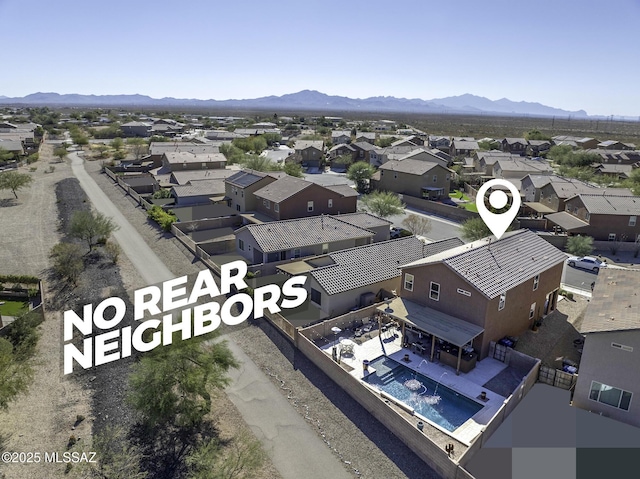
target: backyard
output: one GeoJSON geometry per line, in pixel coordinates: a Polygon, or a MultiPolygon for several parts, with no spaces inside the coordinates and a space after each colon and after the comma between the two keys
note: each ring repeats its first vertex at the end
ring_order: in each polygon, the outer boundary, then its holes
{"type": "Polygon", "coordinates": [[[19,316],[24,313],[28,312],[28,302],[24,301],[4,300],[0,300],[0,316],[19,316]]]}
{"type": "Polygon", "coordinates": [[[452,190],[449,196],[457,205],[465,208],[466,210],[478,213],[477,207],[474,200],[473,201],[465,194],[460,190],[452,190]]]}

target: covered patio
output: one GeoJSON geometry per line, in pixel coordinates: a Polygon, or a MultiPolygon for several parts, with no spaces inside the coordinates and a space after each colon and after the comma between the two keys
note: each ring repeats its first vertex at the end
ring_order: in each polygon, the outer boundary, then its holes
{"type": "Polygon", "coordinates": [[[440,187],[422,187],[421,192],[422,190],[422,197],[428,199],[438,199],[444,196],[444,188],[440,187]]]}
{"type": "Polygon", "coordinates": [[[441,363],[449,365],[456,370],[456,375],[459,375],[461,370],[466,373],[472,370],[476,366],[477,355],[472,346],[473,339],[482,334],[484,329],[461,319],[398,297],[389,302],[386,307],[382,306],[377,308],[378,312],[400,322],[401,328],[401,336],[402,344],[406,347],[411,347],[414,351],[424,355],[428,354],[431,363],[437,357],[441,363]]]}

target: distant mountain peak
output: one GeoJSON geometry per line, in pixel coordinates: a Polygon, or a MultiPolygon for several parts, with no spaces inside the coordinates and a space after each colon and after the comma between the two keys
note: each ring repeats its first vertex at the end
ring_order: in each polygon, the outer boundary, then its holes
{"type": "Polygon", "coordinates": [[[251,99],[235,100],[217,100],[181,99],[170,97],[156,99],[141,94],[107,95],[60,94],[53,92],[37,92],[23,97],[12,98],[0,95],[0,104],[31,105],[107,106],[184,107],[258,109],[282,110],[289,109],[327,111],[347,111],[402,113],[479,113],[513,115],[550,116],[566,116],[587,117],[585,110],[568,111],[535,103],[523,101],[514,101],[504,98],[494,101],[482,96],[466,93],[461,95],[429,100],[415,98],[411,99],[388,96],[379,96],[361,99],[326,94],[312,89],[305,89],[295,93],[251,99]]]}

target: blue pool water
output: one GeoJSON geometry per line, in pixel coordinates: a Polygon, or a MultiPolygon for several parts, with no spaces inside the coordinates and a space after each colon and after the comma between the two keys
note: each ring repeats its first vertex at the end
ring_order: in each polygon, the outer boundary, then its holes
{"type": "Polygon", "coordinates": [[[370,366],[376,371],[366,376],[364,380],[370,384],[384,391],[395,398],[412,407],[417,413],[448,431],[452,432],[483,408],[482,405],[421,374],[417,373],[398,362],[387,357],[383,356],[371,361],[370,366]]]}

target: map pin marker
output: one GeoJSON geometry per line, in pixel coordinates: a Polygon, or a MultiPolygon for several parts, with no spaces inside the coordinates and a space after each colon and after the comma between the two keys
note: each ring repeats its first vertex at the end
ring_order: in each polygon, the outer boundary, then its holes
{"type": "MultiPolygon", "coordinates": [[[[520,193],[512,183],[503,179],[493,179],[483,184],[478,191],[476,198],[476,204],[479,215],[498,240],[505,232],[518,213],[521,205],[520,193]],[[503,213],[498,214],[490,212],[485,205],[484,197],[488,189],[496,186],[503,186],[508,188],[512,196],[512,204],[509,210],[503,213]]],[[[496,190],[489,195],[489,202],[492,207],[496,209],[504,208],[508,202],[508,197],[504,191],[496,190]]]]}

